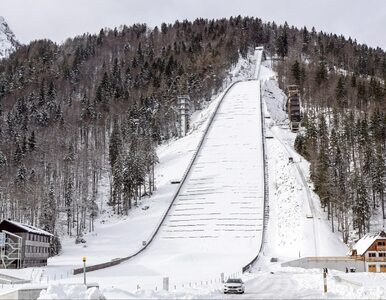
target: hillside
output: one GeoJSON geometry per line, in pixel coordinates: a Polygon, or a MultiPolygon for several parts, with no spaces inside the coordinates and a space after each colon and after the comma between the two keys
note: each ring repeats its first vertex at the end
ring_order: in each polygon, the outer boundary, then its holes
{"type": "Polygon", "coordinates": [[[347,242],[350,230],[361,235],[372,229],[371,216],[384,213],[384,203],[386,131],[385,102],[386,54],[383,50],[370,48],[350,38],[272,23],[264,23],[259,19],[238,17],[218,20],[197,19],[193,22],[186,21],[163,25],[153,29],[141,24],[100,31],[98,35],[85,34],[68,40],[61,45],[43,39],[20,47],[7,59],[0,62],[0,142],[1,218],[11,218],[38,225],[49,231],[78,236],[94,229],[94,221],[102,207],[96,202],[102,178],[109,178],[108,202],[114,214],[126,216],[142,196],[151,195],[156,186],[154,179],[154,166],[157,162],[156,146],[178,136],[176,125],[176,96],[187,93],[193,101],[193,110],[199,110],[215,94],[222,90],[229,68],[258,45],[264,45],[267,56],[278,58],[273,63],[282,89],[291,82],[300,85],[305,112],[305,133],[296,140],[297,150],[310,160],[312,177],[324,208],[337,220],[339,229],[347,242]],[[343,199],[336,195],[351,195],[343,199]]]}

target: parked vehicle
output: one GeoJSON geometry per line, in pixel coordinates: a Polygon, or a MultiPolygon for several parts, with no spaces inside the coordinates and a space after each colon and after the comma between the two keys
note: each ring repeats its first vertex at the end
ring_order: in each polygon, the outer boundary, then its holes
{"type": "Polygon", "coordinates": [[[237,293],[242,294],[246,291],[245,290],[244,284],[242,280],[237,278],[229,278],[224,284],[224,294],[231,293],[237,293]]]}

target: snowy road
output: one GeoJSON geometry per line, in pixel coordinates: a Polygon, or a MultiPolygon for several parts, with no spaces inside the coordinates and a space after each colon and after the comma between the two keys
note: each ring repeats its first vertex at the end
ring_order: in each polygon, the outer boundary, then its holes
{"type": "MultiPolygon", "coordinates": [[[[320,242],[318,224],[315,220],[317,215],[311,196],[310,189],[307,183],[304,175],[302,170],[299,166],[297,160],[293,161],[297,171],[297,181],[301,184],[304,191],[306,202],[306,216],[308,225],[310,225],[306,227],[311,228],[311,233],[309,237],[310,243],[312,246],[310,255],[317,256],[319,255],[318,251],[320,242]]],[[[288,155],[288,157],[292,157],[297,156],[297,153],[286,144],[282,139],[278,133],[275,133],[275,130],[271,130],[273,135],[282,145],[284,149],[288,155]]]]}

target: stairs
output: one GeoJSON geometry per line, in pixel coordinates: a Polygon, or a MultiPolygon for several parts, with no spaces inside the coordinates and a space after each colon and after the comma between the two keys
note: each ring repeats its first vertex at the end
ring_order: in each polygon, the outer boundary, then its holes
{"type": "Polygon", "coordinates": [[[20,260],[21,256],[21,238],[16,242],[9,237],[7,237],[5,241],[5,246],[2,248],[1,253],[1,260],[4,268],[6,269],[10,267],[15,261],[20,260]]]}

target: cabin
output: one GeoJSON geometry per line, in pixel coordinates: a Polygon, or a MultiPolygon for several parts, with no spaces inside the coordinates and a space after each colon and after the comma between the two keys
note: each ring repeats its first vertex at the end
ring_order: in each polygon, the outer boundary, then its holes
{"type": "Polygon", "coordinates": [[[367,234],[357,241],[350,252],[350,257],[360,257],[363,259],[365,267],[365,271],[370,272],[386,272],[386,233],[383,231],[377,233],[367,234]]]}
{"type": "Polygon", "coordinates": [[[10,220],[3,220],[0,224],[0,268],[23,268],[28,267],[43,266],[47,265],[47,260],[49,256],[50,242],[53,235],[48,232],[33,226],[10,220]]]}

